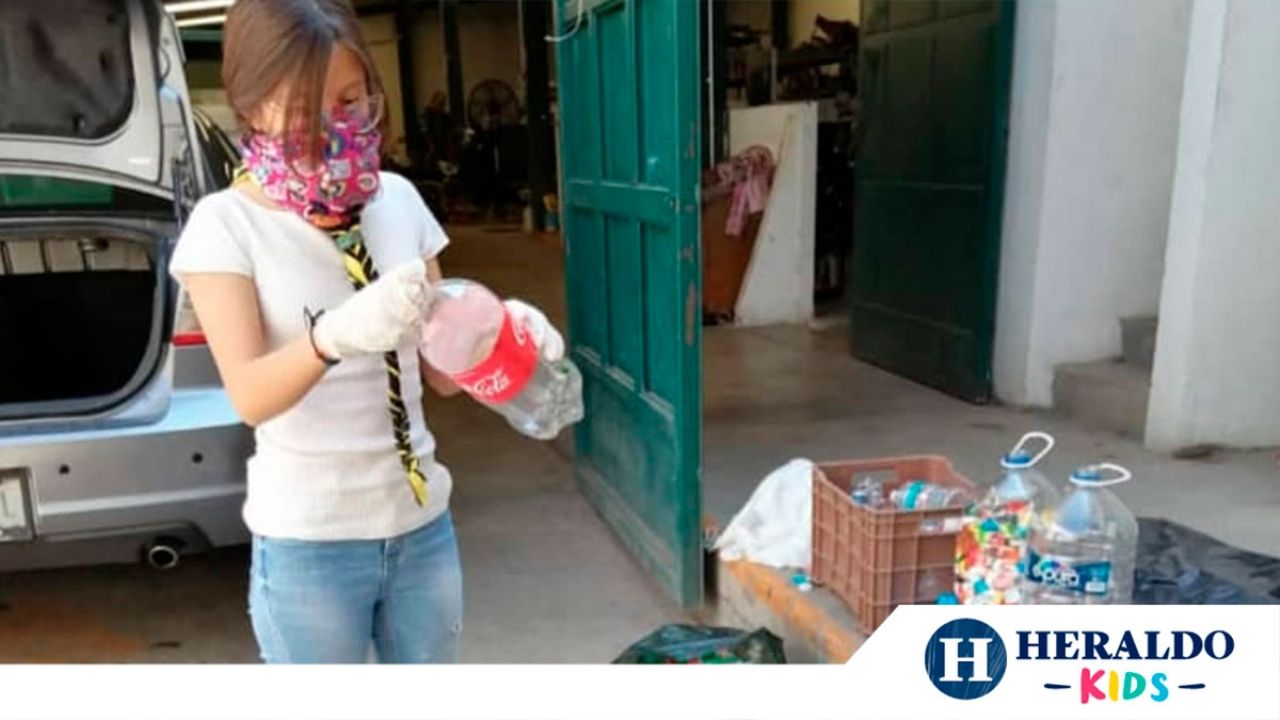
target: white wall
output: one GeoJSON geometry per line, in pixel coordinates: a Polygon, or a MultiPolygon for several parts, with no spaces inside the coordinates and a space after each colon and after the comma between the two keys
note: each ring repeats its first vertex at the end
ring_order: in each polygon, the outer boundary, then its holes
{"type": "MultiPolygon", "coordinates": [[[[485,79],[496,78],[508,83],[523,103],[524,84],[521,72],[521,43],[517,3],[512,0],[474,3],[460,3],[457,9],[464,93],[468,95],[474,86],[485,79]]],[[[443,28],[439,12],[432,8],[420,14],[414,26],[416,86],[419,105],[426,105],[434,92],[449,93],[445,66],[443,28]]]]}
{"type": "Polygon", "coordinates": [[[1007,402],[1030,404],[1029,367],[1034,360],[1030,347],[1032,328],[1048,141],[1053,73],[1056,7],[1052,1],[1020,4],[1016,15],[1014,56],[1010,105],[1010,126],[1008,144],[993,374],[996,395],[1007,402]]]}
{"type": "Polygon", "coordinates": [[[769,34],[771,30],[771,3],[758,0],[729,0],[724,5],[727,21],[731,24],[745,24],[756,30],[769,34]]]}
{"type": "Polygon", "coordinates": [[[1106,358],[1120,354],[1120,317],[1156,314],[1159,300],[1190,7],[1189,0],[1056,0],[1020,4],[1017,33],[994,376],[998,397],[1013,404],[1050,405],[1053,370],[1057,364],[1106,358]]]}
{"type": "Polygon", "coordinates": [[[1168,246],[1157,349],[1147,427],[1147,444],[1164,450],[1201,442],[1249,447],[1280,444],[1280,237],[1280,145],[1274,136],[1280,124],[1280,44],[1275,39],[1280,26],[1280,4],[1271,0],[1195,0],[1168,246]]]}
{"type": "MultiPolygon", "coordinates": [[[[788,4],[787,42],[789,47],[794,47],[808,40],[812,34],[816,17],[821,15],[831,20],[844,20],[859,24],[861,0],[791,0],[788,4]]],[[[729,0],[725,5],[729,23],[746,24],[769,35],[772,28],[771,3],[767,0],[729,0]]],[[[767,40],[765,44],[773,44],[767,40]]]]}
{"type": "Polygon", "coordinates": [[[806,322],[813,316],[815,202],[817,163],[817,102],[803,102],[734,109],[729,112],[729,152],[734,155],[756,144],[770,148],[777,163],[770,195],[735,310],[735,324],[749,326],[806,322]]]}
{"type": "Polygon", "coordinates": [[[860,0],[793,0],[789,4],[789,16],[790,46],[794,47],[807,41],[812,35],[816,18],[820,15],[830,20],[842,20],[860,24],[860,0]]]}

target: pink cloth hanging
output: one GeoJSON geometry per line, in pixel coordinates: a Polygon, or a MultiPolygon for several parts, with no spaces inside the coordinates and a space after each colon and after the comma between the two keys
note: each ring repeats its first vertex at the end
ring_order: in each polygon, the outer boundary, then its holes
{"type": "Polygon", "coordinates": [[[736,237],[742,234],[748,216],[763,211],[768,201],[774,167],[772,152],[766,146],[754,145],[716,166],[716,172],[721,185],[732,185],[732,200],[725,227],[726,235],[736,237]]]}

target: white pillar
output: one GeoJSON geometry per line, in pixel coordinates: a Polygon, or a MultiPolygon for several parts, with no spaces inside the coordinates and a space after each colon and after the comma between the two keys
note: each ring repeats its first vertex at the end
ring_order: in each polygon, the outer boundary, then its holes
{"type": "Polygon", "coordinates": [[[1019,4],[1016,13],[1015,35],[1003,220],[993,361],[993,379],[997,398],[1017,405],[1048,404],[1047,381],[1037,378],[1032,350],[1033,328],[1037,298],[1036,283],[1040,242],[1053,83],[1056,0],[1019,4]]]}
{"type": "Polygon", "coordinates": [[[1063,363],[1101,360],[1121,354],[1120,318],[1156,314],[1167,231],[1190,10],[1190,0],[1058,0],[1018,5],[994,369],[997,397],[1015,404],[1050,405],[1055,366],[1063,363]]]}
{"type": "Polygon", "coordinates": [[[1246,447],[1280,444],[1280,140],[1280,3],[1272,0],[1194,0],[1160,313],[1160,322],[1146,437],[1150,446],[1165,450],[1202,442],[1246,447]]]}

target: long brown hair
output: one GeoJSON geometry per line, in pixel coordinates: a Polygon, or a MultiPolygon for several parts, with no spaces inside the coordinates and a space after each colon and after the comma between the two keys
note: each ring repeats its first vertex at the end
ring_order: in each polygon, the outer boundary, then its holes
{"type": "Polygon", "coordinates": [[[345,46],[357,55],[364,67],[370,94],[383,92],[381,82],[364,38],[359,20],[350,0],[239,0],[229,10],[224,28],[222,77],[228,100],[240,123],[247,127],[264,102],[273,97],[279,89],[286,87],[284,128],[304,130],[311,142],[305,147],[309,159],[316,159],[320,151],[322,100],[330,57],[337,47],[345,46]]]}

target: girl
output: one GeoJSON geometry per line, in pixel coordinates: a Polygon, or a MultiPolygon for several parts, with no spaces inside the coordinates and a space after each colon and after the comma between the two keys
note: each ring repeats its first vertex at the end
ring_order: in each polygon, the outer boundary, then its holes
{"type": "MultiPolygon", "coordinates": [[[[223,78],[229,102],[247,131],[243,141],[244,167],[232,187],[205,197],[192,212],[170,264],[193,304],[230,399],[246,423],[255,427],[256,452],[249,461],[244,518],[253,535],[249,606],[255,636],[266,662],[364,662],[371,645],[383,662],[446,662],[455,660],[462,620],[461,567],[448,505],[452,477],[434,458],[435,444],[421,409],[424,365],[417,354],[418,332],[440,270],[436,257],[449,241],[410,183],[378,169],[385,99],[350,0],[240,0],[229,11],[224,30],[223,78]]],[[[537,310],[510,300],[507,306],[552,359],[563,352],[563,342],[537,310]]],[[[427,383],[443,395],[457,392],[448,380],[425,369],[427,383]]]]}

